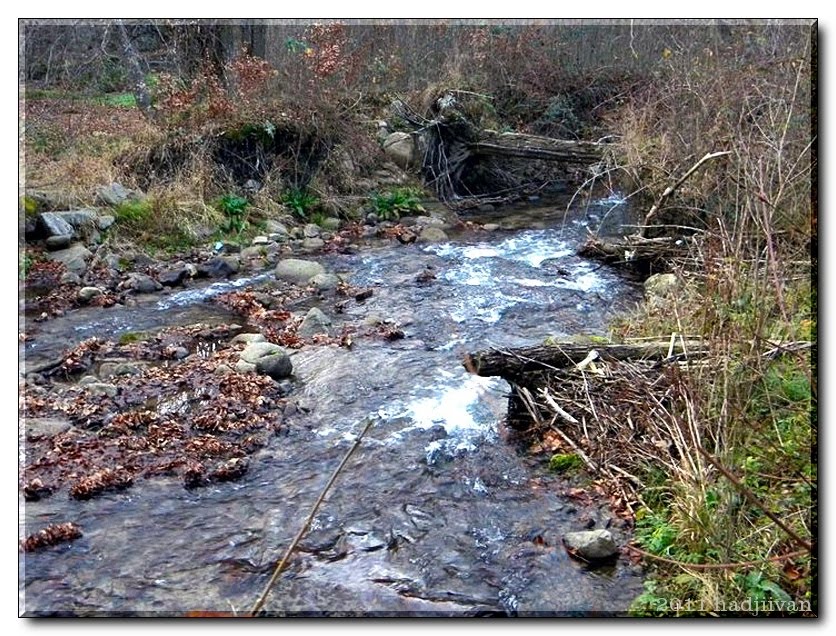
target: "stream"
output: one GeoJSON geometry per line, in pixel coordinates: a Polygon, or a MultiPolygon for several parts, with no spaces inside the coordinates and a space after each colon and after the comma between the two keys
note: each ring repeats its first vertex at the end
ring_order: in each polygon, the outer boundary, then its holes
{"type": "MultiPolygon", "coordinates": [[[[642,572],[623,558],[604,567],[591,567],[568,556],[560,541],[564,532],[611,525],[617,535],[620,521],[603,505],[584,506],[567,495],[564,479],[548,471],[543,459],[529,456],[502,425],[509,387],[503,380],[471,376],[461,364],[462,352],[487,348],[521,346],[580,333],[603,334],[612,317],[641,298],[635,285],[599,264],[574,256],[591,220],[614,204],[606,200],[565,220],[562,208],[527,209],[502,218],[503,229],[493,232],[462,231],[446,243],[368,247],[353,254],[318,257],[329,270],[347,275],[351,285],[375,289],[365,303],[349,303],[342,314],[333,315],[333,302],[322,300],[319,305],[336,323],[396,321],[406,336],[399,340],[357,338],[352,349],[309,345],[293,353],[295,414],[278,436],[252,457],[250,471],[240,480],[187,491],[175,478],[148,479],[126,491],[77,502],[63,493],[21,506],[21,535],[55,522],[73,521],[84,529],[83,538],[20,558],[20,611],[29,616],[176,616],[192,610],[246,613],[253,604],[329,478],[369,417],[375,422],[333,488],[264,606],[267,614],[297,616],[594,616],[623,614],[642,589],[642,572]]],[[[135,306],[81,309],[38,325],[25,345],[27,360],[45,359],[88,337],[118,338],[120,333],[198,322],[236,322],[210,298],[233,287],[266,285],[273,273],[257,276],[140,299],[135,306]]]]}

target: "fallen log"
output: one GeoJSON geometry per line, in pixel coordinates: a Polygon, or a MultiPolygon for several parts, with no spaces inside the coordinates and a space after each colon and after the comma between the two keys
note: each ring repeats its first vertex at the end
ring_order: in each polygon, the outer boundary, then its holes
{"type": "Polygon", "coordinates": [[[658,362],[696,358],[706,353],[706,348],[698,341],[689,340],[663,341],[659,340],[632,344],[596,344],[568,342],[534,346],[505,350],[495,349],[465,354],[463,365],[471,372],[482,377],[493,377],[498,376],[511,381],[517,381],[528,373],[565,369],[578,365],[586,360],[592,350],[596,351],[599,359],[604,362],[611,361],[629,361],[650,360],[658,362]]]}
{"type": "Polygon", "coordinates": [[[401,100],[392,105],[397,115],[412,127],[414,143],[421,157],[421,168],[427,185],[434,188],[439,199],[452,209],[466,209],[486,203],[510,202],[559,184],[561,188],[579,168],[601,163],[606,153],[608,145],[596,142],[554,139],[540,136],[483,129],[470,117],[465,96],[455,91],[445,93],[434,102],[427,117],[418,113],[401,100]],[[533,170],[530,162],[541,162],[533,170]]]}
{"type": "Polygon", "coordinates": [[[648,238],[638,235],[632,235],[614,240],[605,240],[597,236],[590,236],[577,251],[577,255],[601,261],[610,265],[626,266],[643,273],[651,273],[655,271],[666,269],[666,264],[673,259],[687,256],[688,250],[687,240],[683,238],[668,237],[648,238]]]}

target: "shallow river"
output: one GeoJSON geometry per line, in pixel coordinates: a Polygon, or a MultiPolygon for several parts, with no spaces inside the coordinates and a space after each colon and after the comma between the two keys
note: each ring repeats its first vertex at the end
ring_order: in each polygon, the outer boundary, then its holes
{"type": "MultiPolygon", "coordinates": [[[[172,616],[195,610],[245,612],[251,607],[333,471],[368,417],[376,421],[336,484],[264,607],[272,615],[601,615],[623,613],[641,589],[641,573],[623,559],[606,568],[590,568],[568,557],[559,540],[564,532],[582,529],[591,517],[600,528],[613,516],[603,507],[587,510],[563,494],[566,485],[509,438],[502,424],[509,387],[503,381],[470,376],[460,363],[463,351],[537,343],[548,336],[603,332],[616,311],[637,301],[637,290],[614,272],[573,255],[586,230],[585,217],[565,221],[557,210],[539,209],[517,217],[524,229],[459,234],[450,243],[372,248],[323,260],[332,271],[350,273],[352,285],[374,288],[374,295],[363,304],[351,302],[339,320],[358,322],[375,315],[400,324],[407,337],[393,342],[358,337],[353,350],[309,346],[293,354],[295,389],[291,397],[304,407],[254,460],[242,481],[189,491],[179,481],[145,480],[130,490],[79,503],[63,493],[21,507],[21,535],[52,523],[72,521],[84,528],[81,540],[26,555],[20,566],[20,604],[27,615],[172,616]]],[[[208,288],[195,288],[141,302],[135,307],[78,311],[39,326],[26,353],[28,358],[49,357],[75,340],[173,324],[232,319],[206,299],[234,284],[258,286],[269,275],[208,288]]],[[[325,302],[322,311],[333,314],[333,302],[325,302]]]]}

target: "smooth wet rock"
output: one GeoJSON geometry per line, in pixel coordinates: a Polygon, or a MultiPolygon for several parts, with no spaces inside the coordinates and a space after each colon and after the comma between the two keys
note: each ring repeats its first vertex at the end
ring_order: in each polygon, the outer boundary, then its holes
{"type": "Polygon", "coordinates": [[[45,245],[48,250],[53,251],[68,248],[72,241],[72,236],[68,234],[69,235],[53,236],[48,237],[45,241],[45,245]]]}
{"type": "Polygon", "coordinates": [[[418,237],[417,241],[423,243],[444,242],[448,241],[448,235],[440,228],[430,226],[432,227],[425,227],[418,237]]]}
{"type": "Polygon", "coordinates": [[[91,302],[95,298],[102,295],[103,291],[96,287],[89,286],[87,287],[83,287],[78,291],[77,296],[79,301],[85,304],[91,302]]]}
{"type": "Polygon", "coordinates": [[[237,335],[230,340],[231,343],[249,343],[266,342],[266,339],[264,335],[260,333],[242,333],[237,335]]]}
{"type": "Polygon", "coordinates": [[[485,231],[492,232],[496,231],[500,229],[500,225],[495,223],[487,223],[482,226],[485,231]]]}
{"type": "Polygon", "coordinates": [[[288,355],[284,352],[263,356],[255,364],[257,373],[267,375],[277,381],[290,376],[293,368],[292,363],[288,355]]]}
{"type": "Polygon", "coordinates": [[[616,556],[619,550],[610,532],[604,529],[567,532],[563,537],[563,542],[571,555],[579,557],[584,560],[592,562],[608,560],[616,556]]]}
{"type": "Polygon", "coordinates": [[[328,328],[331,324],[331,320],[319,309],[315,307],[309,310],[301,324],[297,332],[299,336],[307,338],[320,334],[329,334],[328,328]]]}
{"type": "Polygon", "coordinates": [[[319,291],[330,291],[336,289],[340,281],[339,277],[334,274],[326,273],[319,274],[311,278],[309,282],[319,291]]]}
{"type": "Polygon", "coordinates": [[[77,243],[65,249],[51,252],[46,256],[51,260],[63,264],[67,270],[81,276],[86,272],[88,263],[93,254],[84,245],[77,243]]]}
{"type": "Polygon", "coordinates": [[[283,348],[273,343],[261,341],[250,342],[240,354],[240,359],[252,364],[256,364],[258,360],[264,357],[281,353],[284,353],[283,348]]]}
{"type": "Polygon", "coordinates": [[[325,273],[325,268],[320,264],[314,261],[290,258],[279,261],[275,269],[275,275],[277,279],[282,280],[298,285],[306,285],[314,276],[325,273]]]}

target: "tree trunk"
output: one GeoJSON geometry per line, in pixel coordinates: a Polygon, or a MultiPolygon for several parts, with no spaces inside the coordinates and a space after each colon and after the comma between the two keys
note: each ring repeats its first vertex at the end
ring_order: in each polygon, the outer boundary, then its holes
{"type": "Polygon", "coordinates": [[[150,92],[146,83],[141,61],[139,55],[133,45],[123,21],[117,18],[116,23],[121,40],[124,58],[127,64],[137,104],[143,114],[150,120],[154,120],[154,112],[150,92]]]}

